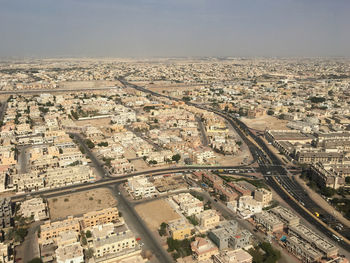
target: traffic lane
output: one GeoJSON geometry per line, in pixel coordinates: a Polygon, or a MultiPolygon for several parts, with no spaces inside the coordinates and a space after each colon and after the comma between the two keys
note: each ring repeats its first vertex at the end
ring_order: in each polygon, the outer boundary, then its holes
{"type": "Polygon", "coordinates": [[[96,170],[101,178],[109,177],[108,176],[108,174],[103,167],[103,165],[97,158],[94,154],[86,144],[80,134],[74,133],[68,133],[69,135],[73,135],[74,137],[80,145],[80,147],[81,145],[92,162],[96,170]]]}
{"type": "Polygon", "coordinates": [[[196,170],[213,170],[228,169],[251,168],[246,166],[211,166],[207,167],[203,166],[184,166],[180,167],[176,167],[156,169],[138,172],[115,177],[101,178],[103,179],[93,182],[76,184],[62,187],[30,192],[14,195],[10,197],[13,201],[19,201],[29,196],[50,195],[50,193],[62,192],[62,194],[67,193],[76,189],[83,187],[86,189],[90,189],[98,187],[108,186],[108,184],[114,184],[120,181],[125,180],[134,176],[141,175],[147,175],[151,174],[156,175],[162,175],[171,173],[176,172],[182,172],[180,173],[190,172],[196,170]]]}
{"type": "Polygon", "coordinates": [[[37,222],[33,222],[30,226],[28,230],[28,232],[22,244],[18,246],[15,248],[16,258],[17,259],[21,258],[22,259],[16,262],[21,262],[25,263],[35,258],[40,256],[38,241],[38,235],[37,233],[39,229],[41,224],[43,224],[42,220],[37,222]]]}
{"type": "MultiPolygon", "coordinates": [[[[227,114],[213,109],[205,109],[207,110],[216,113],[226,119],[231,125],[238,133],[242,139],[248,146],[252,153],[253,157],[259,156],[263,162],[271,163],[267,159],[267,155],[272,162],[272,164],[280,166],[277,170],[280,174],[288,174],[284,167],[282,167],[282,163],[268,147],[264,143],[261,138],[252,133],[246,124],[234,117],[235,122],[238,124],[237,126],[233,121],[233,119],[231,116],[227,116],[227,114]],[[238,127],[239,124],[240,128],[244,130],[246,134],[250,135],[253,140],[261,147],[261,149],[252,143],[242,131],[238,127]],[[263,154],[262,149],[264,152],[263,154]]],[[[170,99],[174,99],[173,98],[153,92],[135,85],[132,85],[133,88],[146,92],[153,94],[159,97],[166,97],[170,99]]],[[[287,196],[283,190],[280,185],[274,184],[275,190],[282,198],[287,196]]],[[[293,202],[292,206],[297,208],[298,210],[302,209],[304,214],[306,213],[310,218],[310,215],[303,210],[300,206],[300,204],[294,202],[292,199],[288,199],[293,202]]],[[[311,216],[312,221],[316,222],[315,226],[322,226],[321,230],[326,228],[311,216]]],[[[203,108],[191,103],[186,103],[189,105],[196,106],[194,107],[203,108]]],[[[124,80],[124,85],[130,84],[124,80]]],[[[270,184],[274,180],[269,180],[270,184]]]]}
{"type": "Polygon", "coordinates": [[[280,197],[285,200],[286,203],[294,210],[305,220],[312,225],[313,225],[322,233],[327,237],[331,239],[333,243],[340,247],[344,249],[343,253],[347,251],[350,251],[350,245],[344,242],[335,242],[332,237],[333,233],[323,225],[320,223],[315,219],[300,206],[300,205],[290,198],[287,195],[281,188],[277,186],[276,182],[275,182],[271,179],[272,180],[268,180],[269,184],[280,197]]]}
{"type": "Polygon", "coordinates": [[[143,241],[145,248],[152,252],[152,255],[157,258],[159,263],[168,262],[174,262],[170,255],[166,252],[152,232],[148,228],[147,226],[138,214],[130,202],[123,195],[119,188],[122,185],[119,183],[114,185],[111,189],[116,198],[118,205],[118,209],[122,214],[126,222],[131,229],[140,236],[143,241]]]}

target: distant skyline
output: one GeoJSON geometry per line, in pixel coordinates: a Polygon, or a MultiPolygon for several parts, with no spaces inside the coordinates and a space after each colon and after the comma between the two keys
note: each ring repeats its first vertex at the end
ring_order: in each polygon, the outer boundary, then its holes
{"type": "Polygon", "coordinates": [[[177,0],[0,0],[0,58],[43,57],[180,57],[192,56],[275,57],[332,57],[337,56],[350,57],[350,0],[177,0]]]}

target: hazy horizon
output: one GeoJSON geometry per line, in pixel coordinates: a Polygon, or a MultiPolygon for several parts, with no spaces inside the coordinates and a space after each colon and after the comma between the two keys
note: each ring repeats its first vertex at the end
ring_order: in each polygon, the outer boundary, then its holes
{"type": "Polygon", "coordinates": [[[226,0],[211,1],[207,0],[141,0],[137,1],[119,0],[62,0],[58,1],[42,0],[5,0],[1,2],[0,17],[0,33],[1,39],[0,58],[50,58],[106,57],[125,58],[206,57],[350,57],[350,36],[349,32],[350,20],[350,1],[342,0],[329,1],[325,0],[249,0],[242,1],[226,0]]]}

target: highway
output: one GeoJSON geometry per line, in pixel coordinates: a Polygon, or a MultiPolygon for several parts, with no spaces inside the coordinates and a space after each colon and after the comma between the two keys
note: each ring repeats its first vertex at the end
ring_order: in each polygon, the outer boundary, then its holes
{"type": "MultiPolygon", "coordinates": [[[[331,239],[335,241],[334,236],[334,232],[337,233],[337,231],[332,232],[330,229],[331,226],[326,226],[319,221],[315,216],[311,215],[317,212],[327,219],[327,223],[332,222],[332,224],[336,224],[340,223],[327,211],[326,211],[313,201],[304,190],[296,181],[292,179],[284,165],[279,159],[266,145],[263,140],[251,131],[244,123],[234,116],[221,111],[195,104],[196,103],[186,102],[186,104],[192,106],[215,113],[227,120],[229,124],[233,127],[242,139],[247,145],[254,159],[258,161],[260,171],[263,175],[268,185],[298,213],[307,221],[315,227],[322,233],[331,239]],[[296,198],[290,198],[289,194],[294,197],[296,198]],[[275,177],[277,182],[272,178],[275,177]],[[253,141],[248,138],[249,136],[253,141]]],[[[125,87],[131,87],[140,91],[151,94],[157,97],[164,97],[171,100],[180,101],[180,99],[160,94],[136,85],[128,83],[122,76],[119,80],[125,87]]],[[[346,251],[350,251],[350,244],[346,240],[342,240],[336,243],[346,251]]],[[[344,228],[340,231],[338,233],[348,239],[350,239],[350,229],[344,226],[344,228]]]]}
{"type": "MultiPolygon", "coordinates": [[[[325,219],[327,223],[337,224],[338,223],[329,211],[326,211],[320,207],[305,193],[303,188],[289,176],[289,172],[275,155],[265,144],[262,139],[253,133],[245,124],[235,117],[225,112],[202,106],[189,102],[185,102],[189,105],[216,113],[226,119],[231,126],[235,129],[242,139],[247,145],[253,157],[254,161],[258,162],[260,170],[269,186],[297,212],[306,220],[327,236],[332,239],[333,235],[332,231],[328,227],[324,225],[315,217],[309,214],[317,211],[325,219]],[[290,198],[290,195],[296,198],[290,198]],[[254,143],[249,139],[250,137],[254,143]],[[310,212],[308,213],[305,208],[310,212]]],[[[115,178],[111,178],[106,176],[100,181],[91,184],[91,189],[98,187],[110,185],[133,176],[144,174],[181,172],[185,172],[198,169],[207,170],[251,168],[248,166],[233,166],[229,167],[217,166],[206,167],[200,166],[187,166],[183,167],[164,168],[143,172],[139,172],[115,178]]],[[[180,99],[174,98],[154,92],[127,82],[123,78],[119,78],[120,82],[126,87],[131,87],[144,92],[149,93],[157,97],[164,97],[172,100],[181,101],[180,99]]],[[[3,94],[31,93],[54,92],[76,92],[81,90],[33,90],[31,91],[7,91],[3,94]]],[[[80,187],[86,186],[86,184],[81,184],[77,185],[69,186],[59,189],[62,191],[71,191],[80,187]]],[[[345,227],[339,233],[345,237],[350,239],[350,229],[345,227]]],[[[347,251],[350,251],[350,245],[344,241],[341,241],[337,244],[347,251]]],[[[42,191],[36,192],[33,194],[48,194],[59,191],[56,189],[50,189],[42,191]]],[[[21,194],[11,197],[15,200],[23,200],[27,194],[21,194]]],[[[83,89],[80,91],[93,90],[110,90],[111,88],[99,88],[94,89],[83,89]]]]}
{"type": "MultiPolygon", "coordinates": [[[[180,166],[178,167],[162,168],[149,170],[145,171],[136,172],[116,177],[106,176],[100,180],[94,182],[86,183],[81,183],[58,188],[46,189],[37,191],[22,193],[17,194],[10,197],[13,201],[20,201],[24,200],[28,196],[40,196],[51,197],[58,193],[63,194],[69,193],[77,191],[81,189],[87,190],[92,189],[99,187],[107,186],[115,184],[115,183],[124,182],[129,178],[140,175],[165,175],[171,173],[182,172],[180,173],[192,172],[196,170],[207,170],[212,171],[221,170],[221,169],[225,170],[252,169],[248,166],[180,166]]],[[[105,170],[101,167],[102,171],[105,170]]]]}
{"type": "Polygon", "coordinates": [[[97,91],[110,90],[115,88],[113,87],[97,87],[93,88],[89,88],[69,89],[45,89],[39,90],[41,89],[34,90],[36,89],[26,90],[5,90],[7,91],[0,90],[0,95],[7,95],[26,94],[41,94],[46,92],[49,93],[76,92],[93,91],[97,91]]]}

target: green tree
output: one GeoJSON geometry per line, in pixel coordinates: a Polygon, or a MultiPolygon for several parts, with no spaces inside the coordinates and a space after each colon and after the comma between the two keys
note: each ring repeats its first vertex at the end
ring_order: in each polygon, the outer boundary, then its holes
{"type": "Polygon", "coordinates": [[[91,248],[90,248],[86,251],[86,255],[87,259],[88,259],[92,258],[94,254],[94,250],[91,248]]]}
{"type": "Polygon", "coordinates": [[[30,263],[42,263],[42,260],[39,258],[35,258],[29,261],[27,262],[30,263]]]}
{"type": "Polygon", "coordinates": [[[348,184],[350,184],[350,176],[348,176],[345,178],[345,182],[348,184]]]}
{"type": "Polygon", "coordinates": [[[274,111],[270,109],[267,111],[268,116],[269,115],[274,115],[274,111]]]}
{"type": "Polygon", "coordinates": [[[180,154],[176,154],[172,156],[172,160],[177,162],[175,163],[178,163],[181,158],[181,155],[180,154]]]}
{"type": "Polygon", "coordinates": [[[321,103],[326,101],[327,100],[323,97],[310,97],[309,100],[313,103],[321,103]]]}
{"type": "Polygon", "coordinates": [[[86,232],[86,236],[87,238],[91,238],[92,236],[92,234],[90,230],[87,230],[86,232]]]}
{"type": "Polygon", "coordinates": [[[88,147],[88,148],[92,149],[96,146],[95,145],[90,139],[86,139],[85,142],[88,147]]]}
{"type": "Polygon", "coordinates": [[[167,224],[164,222],[163,223],[162,222],[158,231],[160,236],[164,236],[166,233],[167,224]]]}

